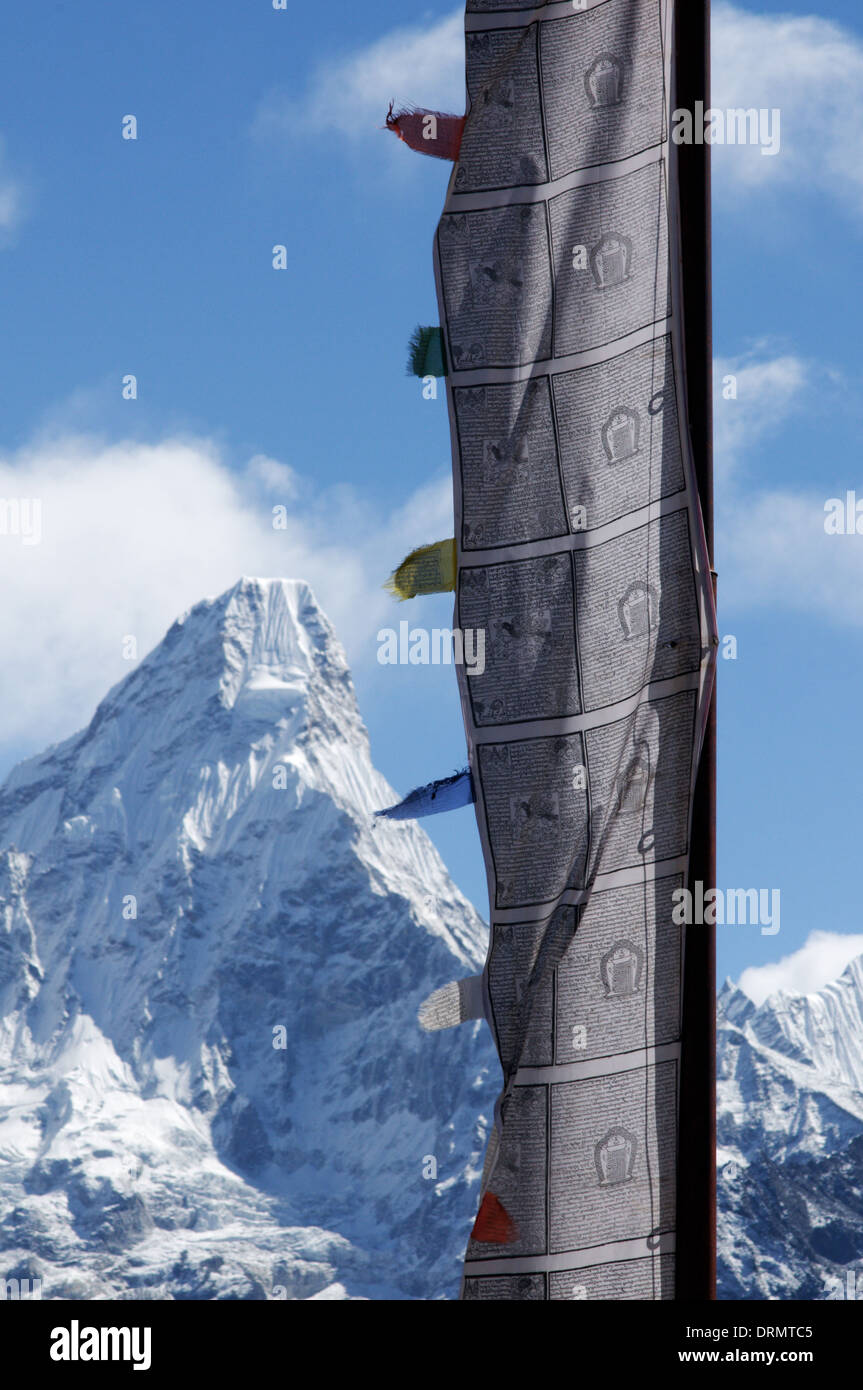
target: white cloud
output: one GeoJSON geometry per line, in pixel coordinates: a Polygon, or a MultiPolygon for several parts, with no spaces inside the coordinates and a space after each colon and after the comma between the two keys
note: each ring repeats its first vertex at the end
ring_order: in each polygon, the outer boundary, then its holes
{"type": "Polygon", "coordinates": [[[753,484],[753,454],[758,445],[783,429],[805,405],[808,409],[816,390],[823,399],[836,374],[821,366],[791,354],[769,355],[770,344],[761,344],[745,356],[715,361],[715,437],[717,489],[717,555],[722,600],[726,609],[769,605],[772,609],[817,614],[835,621],[863,625],[863,539],[853,535],[829,535],[825,530],[825,490],[760,487],[753,484]],[[737,378],[737,399],[722,399],[722,383],[729,374],[737,378]]]}
{"type": "Polygon", "coordinates": [[[452,483],[444,476],[384,515],[350,488],[341,487],[296,504],[297,477],[287,465],[258,456],[240,473],[230,470],[208,441],[169,439],[157,444],[100,444],[79,437],[45,441],[0,462],[0,646],[0,693],[5,751],[27,747],[36,750],[84,725],[108,687],[131,669],[120,653],[124,636],[135,635],[139,658],[158,642],[179,613],[206,596],[221,593],[245,573],[308,579],[357,666],[375,661],[377,628],[393,620],[393,601],[381,585],[412,546],[452,534],[452,483]],[[28,544],[25,523],[34,521],[33,501],[42,507],[39,544],[28,544]],[[287,508],[287,529],[274,529],[272,508],[287,508]]]}
{"type": "Polygon", "coordinates": [[[246,470],[250,479],[257,482],[262,489],[277,492],[283,501],[293,500],[297,495],[299,483],[298,475],[289,465],[262,454],[257,454],[249,462],[246,470]]]}
{"type": "Polygon", "coordinates": [[[713,65],[712,105],[722,110],[738,107],[779,108],[781,115],[781,149],[777,155],[765,158],[756,147],[730,146],[715,148],[716,177],[747,186],[794,187],[801,191],[824,192],[847,203],[857,213],[863,212],[863,163],[859,156],[859,133],[863,125],[863,44],[853,31],[820,16],[759,15],[722,0],[714,7],[712,33],[713,65]]]}
{"type": "Polygon", "coordinates": [[[863,954],[863,935],[855,934],[850,935],[814,930],[800,949],[776,962],[748,968],[742,972],[738,985],[757,1005],[779,990],[794,994],[802,994],[815,992],[837,979],[852,960],[863,954]]]}
{"type": "Polygon", "coordinates": [[[785,424],[800,405],[817,372],[813,365],[794,355],[767,356],[762,347],[737,358],[717,358],[714,363],[716,394],[714,417],[716,471],[721,482],[728,482],[737,469],[745,452],[785,424]],[[735,377],[736,396],[731,400],[723,397],[723,386],[728,376],[735,377]]]}
{"type": "Polygon", "coordinates": [[[821,615],[832,621],[863,625],[863,546],[860,535],[827,535],[824,530],[826,497],[823,493],[774,490],[740,498],[722,511],[720,521],[722,538],[721,587],[725,602],[737,606],[756,605],[821,615]]]}
{"type": "Polygon", "coordinates": [[[275,134],[289,138],[305,137],[309,131],[335,131],[347,138],[365,137],[383,125],[390,100],[403,101],[442,110],[464,112],[464,11],[460,8],[449,16],[430,25],[414,25],[393,30],[359,50],[321,65],[311,77],[306,93],[299,99],[278,90],[269,94],[259,106],[254,128],[258,134],[275,134]]]}

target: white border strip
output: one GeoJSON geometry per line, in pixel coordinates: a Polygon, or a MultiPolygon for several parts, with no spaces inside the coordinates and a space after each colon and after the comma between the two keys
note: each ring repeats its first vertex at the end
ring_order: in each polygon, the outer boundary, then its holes
{"type": "Polygon", "coordinates": [[[676,1232],[667,1232],[655,1237],[642,1237],[560,1254],[504,1259],[490,1259],[486,1261],[469,1260],[465,1262],[464,1271],[465,1277],[488,1275],[517,1275],[525,1273],[563,1272],[616,1262],[647,1258],[674,1253],[676,1249],[676,1232]]]}

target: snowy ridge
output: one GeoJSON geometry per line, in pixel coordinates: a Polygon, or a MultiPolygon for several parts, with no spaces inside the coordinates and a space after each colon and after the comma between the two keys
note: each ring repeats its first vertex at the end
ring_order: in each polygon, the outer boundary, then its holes
{"type": "Polygon", "coordinates": [[[413,823],[374,822],[372,812],[398,798],[373,766],[344,653],[306,583],[246,578],[221,597],[197,604],[101,703],[87,729],[14,769],[0,793],[0,1248],[0,1275],[37,1260],[46,1297],[291,1297],[437,1297],[455,1293],[498,1079],[491,1041],[476,1025],[435,1038],[417,1027],[417,1006],[433,988],[481,966],[487,929],[451,881],[426,834],[413,823]],[[437,1180],[422,1176],[427,1156],[437,1161],[437,1180]]]}
{"type": "Polygon", "coordinates": [[[853,1269],[863,1292],[863,1141],[863,958],[852,961],[838,980],[814,994],[794,995],[781,991],[757,1007],[728,981],[719,996],[719,1180],[720,1292],[722,1297],[822,1299],[833,1295],[853,1269]]]}

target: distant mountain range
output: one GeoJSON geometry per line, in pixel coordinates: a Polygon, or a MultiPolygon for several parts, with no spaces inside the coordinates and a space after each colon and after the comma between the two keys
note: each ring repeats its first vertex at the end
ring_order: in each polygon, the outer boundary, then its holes
{"type": "Polygon", "coordinates": [[[847,1296],[849,1287],[863,1297],[863,956],[849,964],[839,980],[814,994],[795,995],[779,992],[758,1007],[728,981],[719,996],[719,1193],[720,1297],[740,1299],[821,1299],[847,1296]]]}

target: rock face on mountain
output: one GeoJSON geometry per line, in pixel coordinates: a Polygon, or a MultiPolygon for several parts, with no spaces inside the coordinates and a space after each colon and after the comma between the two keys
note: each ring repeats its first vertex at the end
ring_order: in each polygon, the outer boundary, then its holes
{"type": "Polygon", "coordinates": [[[413,823],[374,822],[372,812],[398,799],[373,766],[344,654],[308,587],[302,582],[245,579],[224,596],[197,604],[102,702],[86,730],[13,770],[0,795],[0,1276],[41,1278],[43,1298],[432,1298],[456,1295],[499,1073],[485,1024],[428,1036],[416,1024],[418,1005],[434,988],[481,967],[487,929],[451,881],[425,832],[413,823]]]}
{"type": "Polygon", "coordinates": [[[863,1295],[863,957],[852,962],[837,982],[809,995],[776,994],[758,1007],[728,981],[719,998],[719,1189],[720,1297],[753,1299],[821,1299],[863,1295]]]}

